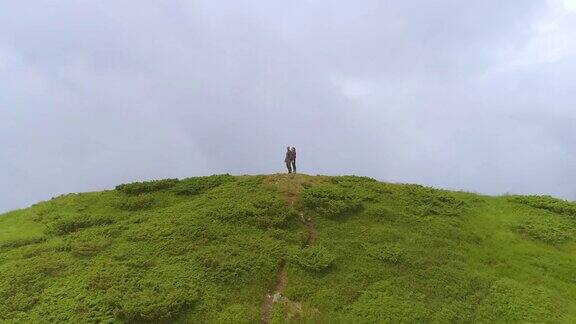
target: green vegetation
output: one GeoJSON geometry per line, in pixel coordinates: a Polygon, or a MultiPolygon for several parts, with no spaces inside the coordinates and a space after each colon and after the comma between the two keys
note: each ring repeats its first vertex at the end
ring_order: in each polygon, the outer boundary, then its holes
{"type": "Polygon", "coordinates": [[[275,292],[281,258],[287,261],[287,279],[281,297],[273,304],[271,322],[339,322],[343,323],[406,322],[576,322],[576,204],[548,197],[528,196],[492,197],[433,189],[415,185],[390,184],[356,176],[335,177],[295,175],[241,176],[218,175],[207,177],[162,180],[121,185],[111,191],[66,195],[0,216],[0,322],[105,322],[250,323],[262,321],[265,295],[275,292]],[[307,247],[310,228],[302,221],[308,218],[315,224],[315,243],[307,247]]]}
{"type": "Polygon", "coordinates": [[[316,246],[307,247],[298,250],[292,253],[289,260],[294,262],[296,264],[305,269],[315,271],[322,271],[326,269],[332,265],[334,261],[335,257],[330,251],[323,247],[318,245],[316,246]]]}

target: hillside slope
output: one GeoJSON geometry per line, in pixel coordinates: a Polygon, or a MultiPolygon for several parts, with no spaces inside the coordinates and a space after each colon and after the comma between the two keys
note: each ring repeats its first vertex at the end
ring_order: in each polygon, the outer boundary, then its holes
{"type": "Polygon", "coordinates": [[[335,177],[296,175],[242,176],[217,176],[127,184],[110,191],[66,195],[0,216],[0,322],[223,322],[236,323],[309,321],[354,323],[367,322],[576,322],[576,204],[545,197],[508,196],[494,197],[432,189],[416,185],[388,184],[361,177],[335,177]]]}

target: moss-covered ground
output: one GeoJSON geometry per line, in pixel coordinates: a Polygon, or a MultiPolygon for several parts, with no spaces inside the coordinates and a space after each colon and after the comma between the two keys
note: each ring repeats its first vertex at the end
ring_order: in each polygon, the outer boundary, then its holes
{"type": "Polygon", "coordinates": [[[576,204],[548,197],[522,196],[491,197],[461,192],[453,192],[412,185],[381,183],[368,178],[294,175],[240,176],[219,175],[178,180],[174,179],[121,185],[110,191],[66,195],[0,216],[0,322],[102,322],[252,323],[262,321],[264,300],[277,284],[280,259],[286,260],[286,282],[272,309],[271,322],[391,323],[404,322],[576,322],[576,204]],[[316,241],[308,247],[307,218],[314,222],[316,241]]]}

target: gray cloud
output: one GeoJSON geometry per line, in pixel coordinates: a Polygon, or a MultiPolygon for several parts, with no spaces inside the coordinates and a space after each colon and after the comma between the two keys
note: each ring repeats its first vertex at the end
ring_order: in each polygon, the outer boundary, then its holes
{"type": "Polygon", "coordinates": [[[576,97],[572,93],[576,63],[576,14],[560,0],[511,2],[493,0],[477,2],[448,1],[293,1],[286,3],[255,1],[57,1],[12,1],[0,4],[0,146],[0,211],[20,207],[61,193],[104,189],[122,182],[153,178],[178,177],[227,172],[236,174],[283,172],[283,150],[288,144],[298,146],[301,171],[313,174],[359,174],[395,182],[410,182],[496,194],[507,192],[551,194],[570,199],[576,198],[572,184],[576,160],[574,126],[576,97]]]}

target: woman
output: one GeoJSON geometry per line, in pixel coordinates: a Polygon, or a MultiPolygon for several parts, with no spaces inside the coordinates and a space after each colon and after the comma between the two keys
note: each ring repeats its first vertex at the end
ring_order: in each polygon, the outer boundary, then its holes
{"type": "Polygon", "coordinates": [[[291,152],[292,158],[291,162],[292,166],[292,172],[295,173],[296,173],[296,151],[295,147],[292,147],[291,152]]]}

